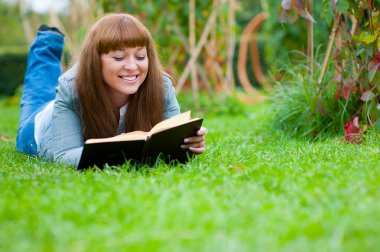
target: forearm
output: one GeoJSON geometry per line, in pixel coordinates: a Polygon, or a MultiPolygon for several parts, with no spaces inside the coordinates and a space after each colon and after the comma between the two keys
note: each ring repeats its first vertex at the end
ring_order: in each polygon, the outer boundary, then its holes
{"type": "Polygon", "coordinates": [[[83,148],[83,132],[80,117],[77,111],[74,107],[74,101],[75,95],[72,88],[74,86],[66,85],[60,85],[57,89],[57,93],[53,111],[52,122],[52,138],[53,144],[54,162],[67,164],[77,167],[83,148]]]}

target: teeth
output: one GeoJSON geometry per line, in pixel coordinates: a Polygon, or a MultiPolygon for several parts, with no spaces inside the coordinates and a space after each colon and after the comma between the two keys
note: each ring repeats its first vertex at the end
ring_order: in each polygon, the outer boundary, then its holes
{"type": "Polygon", "coordinates": [[[137,77],[137,75],[133,75],[135,76],[121,76],[121,77],[123,80],[132,81],[136,79],[137,77]]]}

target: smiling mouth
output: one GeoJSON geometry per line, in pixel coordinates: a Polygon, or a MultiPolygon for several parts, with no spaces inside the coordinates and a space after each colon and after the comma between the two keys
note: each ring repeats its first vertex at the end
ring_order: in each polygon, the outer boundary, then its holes
{"type": "Polygon", "coordinates": [[[138,77],[138,75],[131,75],[133,76],[129,75],[131,76],[118,76],[122,79],[128,81],[133,81],[137,79],[138,77]]]}

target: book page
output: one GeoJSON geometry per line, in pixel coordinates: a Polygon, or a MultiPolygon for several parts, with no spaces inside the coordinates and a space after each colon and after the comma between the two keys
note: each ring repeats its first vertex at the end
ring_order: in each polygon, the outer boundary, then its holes
{"type": "Polygon", "coordinates": [[[151,135],[157,132],[159,132],[169,128],[175,127],[175,126],[183,124],[189,121],[190,119],[191,110],[186,112],[182,113],[162,121],[154,126],[149,133],[151,133],[148,135],[151,135]]]}
{"type": "Polygon", "coordinates": [[[87,139],[86,144],[106,142],[131,141],[136,140],[146,140],[148,136],[149,136],[155,133],[160,132],[173,127],[184,124],[193,120],[194,120],[198,119],[196,118],[190,120],[190,117],[191,111],[187,111],[185,112],[177,115],[160,122],[153,127],[150,132],[136,131],[131,132],[118,135],[118,136],[107,138],[87,139]]]}
{"type": "Polygon", "coordinates": [[[146,140],[147,136],[148,136],[148,132],[138,131],[132,131],[134,132],[124,133],[113,137],[107,138],[100,138],[88,139],[86,142],[86,144],[98,143],[105,142],[112,142],[125,141],[142,140],[146,140]]]}

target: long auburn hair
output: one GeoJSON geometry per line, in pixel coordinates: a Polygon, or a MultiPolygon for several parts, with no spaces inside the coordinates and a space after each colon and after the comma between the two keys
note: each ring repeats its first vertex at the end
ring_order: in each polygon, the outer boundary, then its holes
{"type": "Polygon", "coordinates": [[[118,127],[118,115],[115,114],[111,98],[107,91],[107,86],[102,75],[101,53],[102,54],[131,47],[146,47],[148,60],[149,60],[148,73],[146,78],[135,94],[129,95],[125,121],[126,128],[126,132],[137,130],[148,131],[156,124],[162,120],[164,109],[164,92],[162,68],[159,60],[154,41],[150,33],[144,25],[137,19],[131,15],[127,14],[107,14],[98,20],[89,31],[85,40],[81,51],[80,58],[76,80],[77,89],[81,106],[81,116],[85,138],[89,137],[94,138],[109,137],[115,135],[118,127]]]}

